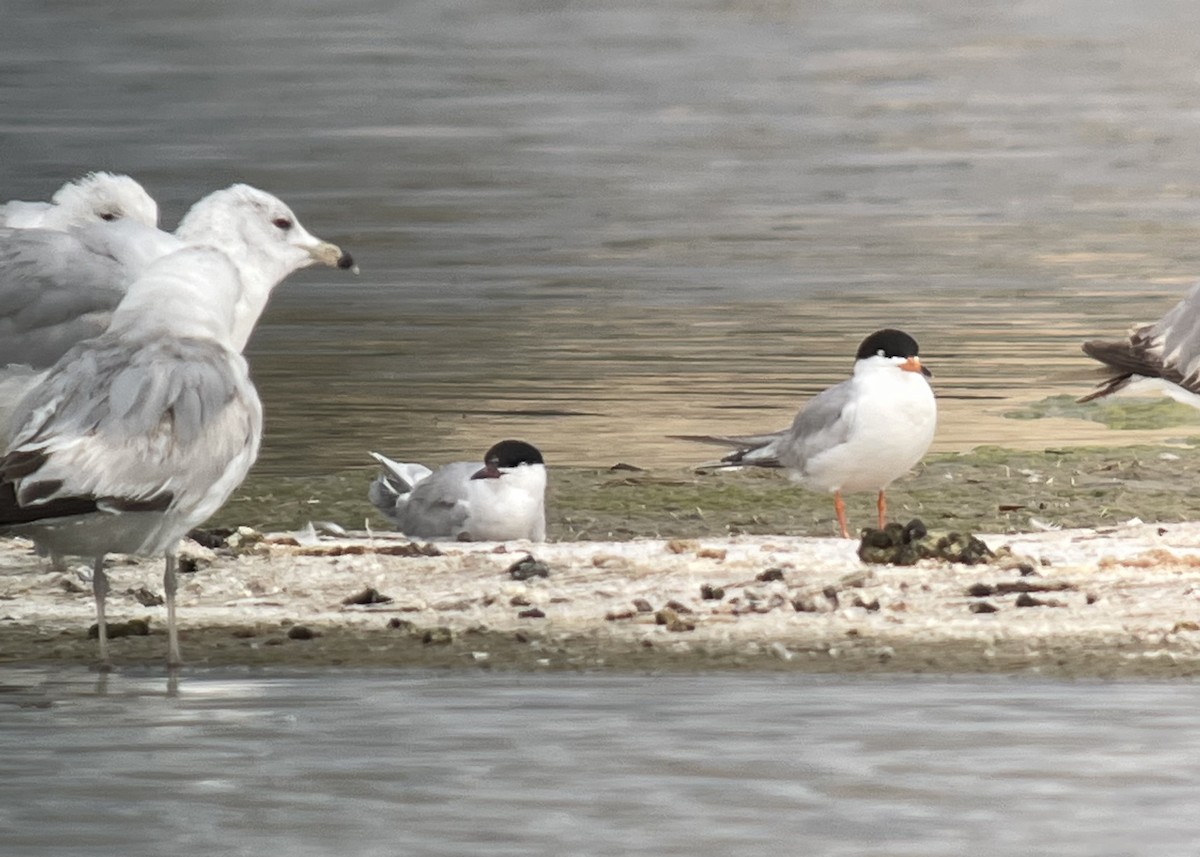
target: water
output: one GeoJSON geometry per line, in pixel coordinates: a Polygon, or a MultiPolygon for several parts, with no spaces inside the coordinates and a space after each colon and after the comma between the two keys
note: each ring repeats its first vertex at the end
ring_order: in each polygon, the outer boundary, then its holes
{"type": "Polygon", "coordinates": [[[1002,417],[1015,403],[1082,389],[1078,341],[1160,315],[1200,269],[1195,237],[1200,91],[1196,78],[1200,8],[1182,0],[1003,2],[824,3],[795,0],[623,0],[542,5],[521,0],[348,0],[342,3],[134,0],[113,11],[83,0],[8,0],[0,45],[0,198],[44,198],[65,178],[96,167],[132,172],[159,198],[168,226],[202,193],[240,178],[288,199],[314,233],[347,246],[363,263],[358,281],[337,271],[304,272],[277,294],[248,352],[267,407],[268,432],[254,479],[369,471],[368,447],[406,458],[472,458],[501,435],[527,436],[556,464],[686,466],[698,453],[663,435],[784,426],[802,398],[844,375],[857,340],[885,323],[913,330],[936,372],[943,413],[937,449],[1111,440],[1099,426],[1076,421],[1031,427],[1002,417]]]}
{"type": "MultiPolygon", "coordinates": [[[[942,403],[938,450],[992,442],[1027,446],[1115,440],[1093,423],[1005,420],[1019,403],[1086,389],[1077,342],[1159,316],[1200,270],[1195,238],[1200,169],[1200,6],[1186,0],[825,2],[806,0],[630,0],[542,4],[519,0],[263,0],[128,0],[117,9],[84,0],[6,0],[0,30],[0,198],[45,198],[65,179],[99,167],[132,173],[157,197],[168,227],[203,193],[242,179],[288,199],[310,230],[353,251],[364,272],[305,271],[277,293],[248,351],[268,414],[263,454],[244,491],[254,497],[256,480],[367,474],[366,449],[427,461],[474,456],[501,436],[526,436],[555,464],[686,466],[697,454],[663,435],[783,426],[802,398],[844,375],[856,341],[878,325],[904,326],[920,339],[942,403]]],[[[8,673],[42,690],[5,696],[51,707],[1,711],[0,851],[25,855],[173,851],[241,854],[284,843],[293,854],[729,854],[781,849],[809,854],[1119,854],[1195,852],[1195,686],[731,677],[657,679],[330,674],[290,678],[190,675],[173,697],[154,676],[115,675],[101,695],[81,673],[8,673]]]]}
{"type": "Polygon", "coordinates": [[[518,675],[352,672],[266,677],[250,673],[204,672],[186,675],[170,691],[163,676],[119,672],[103,682],[83,671],[45,673],[31,669],[4,672],[0,708],[5,777],[0,778],[0,851],[31,857],[141,853],[148,847],[177,854],[413,855],[710,855],[786,853],[821,855],[1114,855],[1195,853],[1200,837],[1193,810],[1200,793],[1200,732],[1194,719],[1200,688],[1192,683],[1068,683],[1000,678],[926,679],[743,675],[684,676],[518,675]]]}

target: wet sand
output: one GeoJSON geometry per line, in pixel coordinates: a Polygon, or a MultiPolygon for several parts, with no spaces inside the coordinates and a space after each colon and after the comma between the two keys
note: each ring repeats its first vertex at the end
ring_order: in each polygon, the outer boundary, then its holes
{"type": "MultiPolygon", "coordinates": [[[[926,559],[914,566],[869,565],[857,558],[855,541],[812,537],[759,536],[607,542],[415,545],[396,535],[364,534],[299,542],[293,535],[250,536],[236,550],[189,547],[197,569],[184,577],[179,599],[183,655],[190,665],[674,670],[750,669],[857,672],[1015,672],[1071,677],[1200,675],[1200,524],[1134,525],[980,537],[1000,556],[981,566],[926,559]],[[513,567],[531,553],[543,565],[513,567]]],[[[20,541],[0,547],[0,663],[94,663],[93,600],[75,573],[52,571],[20,541]]],[[[110,622],[146,618],[148,635],[117,638],[112,646],[116,666],[160,664],[165,652],[165,608],[140,604],[161,590],[161,563],[120,558],[111,566],[110,622]]]]}

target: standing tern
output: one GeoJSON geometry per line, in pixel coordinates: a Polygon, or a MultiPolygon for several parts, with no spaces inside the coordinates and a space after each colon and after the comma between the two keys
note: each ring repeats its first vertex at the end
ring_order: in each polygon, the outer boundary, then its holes
{"type": "Polygon", "coordinates": [[[747,436],[674,436],[680,439],[731,446],[738,450],[722,459],[718,467],[747,465],[786,469],[791,479],[813,490],[832,492],[841,537],[850,538],[842,493],[878,491],[877,504],[880,528],[886,524],[886,488],[918,463],[930,447],[936,430],[937,404],[928,380],[932,373],[920,363],[917,341],[900,330],[884,329],[870,334],[858,347],[852,377],[812,397],[798,413],[789,429],[747,436]]]}

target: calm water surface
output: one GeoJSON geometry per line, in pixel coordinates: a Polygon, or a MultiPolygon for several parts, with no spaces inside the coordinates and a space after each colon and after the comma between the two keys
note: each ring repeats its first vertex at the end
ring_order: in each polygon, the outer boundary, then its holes
{"type": "Polygon", "coordinates": [[[684,466],[698,454],[663,434],[781,427],[804,397],[846,373],[852,351],[865,332],[889,323],[915,332],[935,370],[944,410],[938,448],[1112,440],[1094,423],[1028,425],[1003,418],[1015,403],[1080,390],[1078,340],[1160,314],[1200,269],[1195,239],[1200,179],[1200,6],[1185,0],[915,2],[905,3],[691,0],[537,3],[520,0],[447,0],[245,3],[228,0],[130,0],[119,13],[85,0],[8,0],[0,41],[0,198],[44,198],[65,178],[95,167],[132,172],[159,198],[168,227],[203,193],[240,178],[286,197],[313,231],[352,250],[364,267],[360,279],[329,271],[301,273],[276,295],[248,352],[267,407],[268,433],[255,477],[325,475],[368,466],[365,449],[439,460],[475,455],[501,435],[523,435],[542,446],[553,464],[684,466]]]}
{"type": "MultiPolygon", "coordinates": [[[[623,0],[542,4],[516,0],[183,1],[5,0],[0,37],[0,198],[45,198],[65,179],[97,167],[132,173],[159,199],[168,228],[202,194],[241,179],[285,197],[312,231],[353,251],[364,273],[303,272],[277,293],[248,351],[267,410],[267,437],[254,480],[370,471],[365,450],[436,461],[475,455],[501,435],[527,436],[555,463],[683,467],[697,454],[662,435],[783,426],[801,399],[846,373],[857,340],[879,325],[905,326],[920,339],[942,400],[941,450],[987,443],[1054,444],[1110,438],[1094,423],[1005,420],[1014,404],[1080,390],[1078,340],[1160,315],[1200,270],[1200,6],[1190,0],[817,2],[794,0],[623,0]]],[[[762,677],[648,678],[325,673],[318,676],[188,675],[170,697],[161,678],[118,673],[100,690],[89,674],[8,670],[0,710],[0,852],[17,855],[174,854],[667,854],[1026,855],[1195,854],[1200,692],[1192,685],[762,677]]]]}
{"type": "Polygon", "coordinates": [[[170,692],[163,676],[119,673],[102,682],[85,671],[6,670],[0,677],[0,734],[5,774],[0,780],[0,851],[27,857],[147,853],[247,855],[660,855],[801,854],[824,855],[1127,855],[1196,854],[1200,839],[1194,808],[1200,796],[1200,687],[1192,683],[1070,683],[990,677],[953,680],[779,675],[648,676],[361,673],[279,676],[216,672],[185,675],[170,692]]]}

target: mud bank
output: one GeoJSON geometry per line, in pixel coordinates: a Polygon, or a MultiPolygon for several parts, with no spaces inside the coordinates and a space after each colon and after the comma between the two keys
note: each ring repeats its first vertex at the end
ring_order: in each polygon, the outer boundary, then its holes
{"type": "MultiPolygon", "coordinates": [[[[786,670],[864,672],[1023,672],[1072,677],[1200,675],[1200,524],[1131,525],[981,537],[999,556],[980,566],[925,559],[914,566],[868,565],[857,557],[857,543],[838,539],[764,536],[609,542],[415,545],[398,536],[370,534],[314,539],[249,535],[235,550],[190,547],[196,569],[185,576],[179,597],[183,656],[190,665],[380,666],[491,669],[786,670]]],[[[89,589],[75,571],[55,572],[19,541],[0,545],[0,663],[95,662],[95,641],[87,637],[94,610],[89,589]]],[[[161,563],[118,558],[111,564],[110,622],[145,619],[147,632],[113,640],[116,665],[160,663],[165,653],[165,608],[154,603],[161,588],[161,563]]]]}

